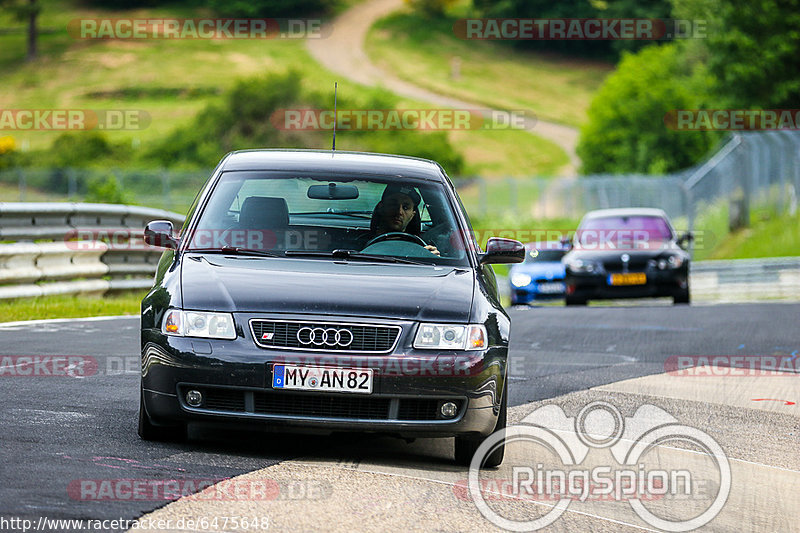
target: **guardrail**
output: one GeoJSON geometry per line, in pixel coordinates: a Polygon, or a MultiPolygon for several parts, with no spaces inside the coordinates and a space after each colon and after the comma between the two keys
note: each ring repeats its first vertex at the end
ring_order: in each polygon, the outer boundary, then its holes
{"type": "Polygon", "coordinates": [[[692,297],[697,300],[712,300],[720,302],[767,300],[787,300],[796,301],[800,300],[800,257],[704,261],[693,263],[691,267],[691,285],[692,297]]]}
{"type": "Polygon", "coordinates": [[[167,219],[180,228],[185,217],[176,213],[137,206],[73,203],[0,203],[0,299],[28,297],[55,294],[102,294],[109,291],[149,288],[162,250],[145,245],[143,241],[143,227],[152,219],[167,219]]]}

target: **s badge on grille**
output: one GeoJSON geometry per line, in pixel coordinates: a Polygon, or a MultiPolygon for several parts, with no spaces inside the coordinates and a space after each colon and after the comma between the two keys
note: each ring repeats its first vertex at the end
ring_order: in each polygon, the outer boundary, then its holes
{"type": "Polygon", "coordinates": [[[263,340],[272,340],[274,333],[270,332],[266,332],[268,333],[264,333],[261,338],[263,340]]]}

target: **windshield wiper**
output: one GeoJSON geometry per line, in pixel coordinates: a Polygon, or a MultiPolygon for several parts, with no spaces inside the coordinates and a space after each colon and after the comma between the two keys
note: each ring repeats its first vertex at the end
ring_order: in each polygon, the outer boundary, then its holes
{"type": "Polygon", "coordinates": [[[265,257],[271,257],[275,258],[279,257],[283,257],[283,255],[268,251],[251,249],[239,247],[225,246],[218,248],[187,249],[187,252],[200,252],[217,253],[241,255],[265,257]]]}
{"type": "Polygon", "coordinates": [[[344,259],[367,260],[386,263],[396,263],[420,265],[430,265],[430,263],[426,263],[409,259],[392,256],[378,255],[361,253],[355,250],[343,249],[337,249],[331,252],[297,251],[285,251],[286,256],[329,257],[335,259],[344,259]]]}

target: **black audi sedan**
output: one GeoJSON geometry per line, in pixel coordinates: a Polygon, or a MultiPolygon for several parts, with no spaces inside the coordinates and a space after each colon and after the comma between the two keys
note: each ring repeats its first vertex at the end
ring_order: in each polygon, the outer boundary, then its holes
{"type": "MultiPolygon", "coordinates": [[[[143,440],[183,438],[189,423],[228,423],[269,430],[324,432],[352,431],[390,434],[402,437],[455,437],[455,460],[466,465],[486,436],[505,427],[508,396],[507,360],[510,320],[500,303],[492,263],[515,263],[524,260],[524,245],[514,240],[491,238],[483,252],[475,242],[468,218],[445,171],[434,161],[390,155],[306,150],[256,150],[229,153],[220,163],[195,200],[178,237],[168,221],[153,221],[145,228],[146,243],[167,248],[160,259],[153,287],[142,301],[141,326],[142,373],[138,431],[143,440]]],[[[504,454],[501,445],[486,458],[485,465],[499,465],[504,454]]]]}
{"type": "Polygon", "coordinates": [[[572,241],[572,248],[562,259],[565,269],[566,305],[584,305],[591,299],[640,298],[651,297],[672,297],[675,304],[684,304],[690,302],[689,271],[690,256],[683,247],[693,238],[689,232],[678,236],[664,210],[649,208],[598,209],[585,214],[572,241]]]}

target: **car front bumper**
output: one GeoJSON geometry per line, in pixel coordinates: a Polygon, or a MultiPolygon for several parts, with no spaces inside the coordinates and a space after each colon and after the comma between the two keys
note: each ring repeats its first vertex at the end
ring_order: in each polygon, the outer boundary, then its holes
{"type": "Polygon", "coordinates": [[[684,269],[670,271],[646,271],[646,283],[638,285],[625,285],[613,286],[608,283],[608,274],[576,274],[568,272],[566,278],[566,287],[568,296],[590,299],[642,298],[653,297],[671,297],[675,295],[676,291],[688,288],[688,271],[684,269]]]}
{"type": "Polygon", "coordinates": [[[156,330],[142,330],[142,387],[145,410],[154,424],[165,425],[184,422],[229,423],[259,429],[285,430],[358,431],[398,434],[402,436],[450,436],[473,433],[489,435],[496,426],[506,371],[507,347],[491,347],[485,351],[445,352],[413,349],[411,339],[415,329],[411,322],[405,323],[398,344],[390,354],[368,355],[333,353],[322,354],[258,348],[247,330],[234,340],[214,340],[167,336],[156,330]],[[371,394],[272,389],[272,370],[275,363],[373,369],[373,390],[371,394]],[[197,407],[188,406],[185,396],[190,389],[203,393],[204,403],[197,407]],[[438,409],[446,401],[455,402],[459,409],[453,418],[443,418],[438,409]]]}

